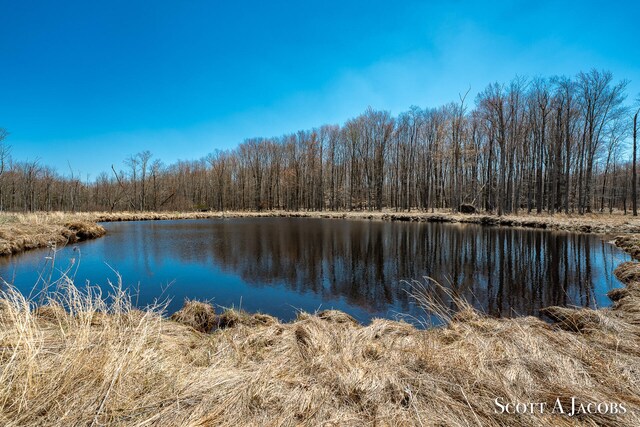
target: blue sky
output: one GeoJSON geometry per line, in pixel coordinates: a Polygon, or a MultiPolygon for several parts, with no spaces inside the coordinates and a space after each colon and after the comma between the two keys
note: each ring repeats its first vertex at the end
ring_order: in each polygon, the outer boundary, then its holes
{"type": "Polygon", "coordinates": [[[0,127],[7,128],[14,158],[38,159],[67,175],[70,165],[74,172],[93,178],[131,154],[147,149],[167,163],[180,159],[197,159],[218,148],[232,148],[248,137],[279,135],[328,123],[341,123],[370,107],[398,113],[412,106],[437,106],[453,100],[471,88],[471,99],[490,82],[507,82],[517,75],[529,76],[562,74],[571,76],[594,67],[612,71],[617,79],[630,79],[629,96],[635,98],[640,92],[640,7],[634,2],[537,1],[481,2],[447,1],[297,1],[163,1],[0,1],[0,127]]]}

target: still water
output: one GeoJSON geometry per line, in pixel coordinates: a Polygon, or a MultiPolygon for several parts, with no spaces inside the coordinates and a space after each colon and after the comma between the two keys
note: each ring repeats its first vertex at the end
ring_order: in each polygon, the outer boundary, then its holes
{"type": "MultiPolygon", "coordinates": [[[[364,323],[375,317],[396,318],[399,314],[427,318],[416,303],[407,281],[433,278],[483,311],[494,316],[537,315],[540,308],[551,305],[570,305],[596,307],[609,305],[606,291],[622,285],[613,277],[613,268],[630,257],[597,236],[538,230],[435,223],[417,223],[301,218],[239,218],[228,219],[126,222],[103,224],[108,231],[107,237],[59,249],[55,255],[54,278],[65,270],[75,278],[76,284],[90,283],[108,289],[108,281],[117,282],[119,273],[125,286],[135,294],[134,301],[139,307],[168,298],[168,312],[178,310],[185,298],[209,300],[216,306],[241,308],[253,312],[269,313],[286,321],[294,318],[297,310],[341,309],[364,323]]],[[[47,250],[36,250],[16,256],[0,258],[0,276],[27,294],[32,291],[39,275],[46,277],[52,272],[47,250]]]]}

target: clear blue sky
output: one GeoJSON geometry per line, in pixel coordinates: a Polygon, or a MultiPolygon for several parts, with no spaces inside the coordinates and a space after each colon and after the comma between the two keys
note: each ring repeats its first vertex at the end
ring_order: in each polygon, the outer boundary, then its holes
{"type": "Polygon", "coordinates": [[[396,114],[412,106],[437,106],[453,100],[471,87],[471,99],[491,81],[507,82],[517,75],[571,75],[594,68],[611,70],[616,78],[631,79],[629,95],[635,98],[640,91],[640,8],[635,2],[545,1],[472,2],[456,1],[301,1],[294,5],[292,1],[128,1],[110,0],[60,1],[0,0],[0,125],[12,133],[8,139],[15,159],[39,159],[66,174],[71,166],[73,170],[92,177],[131,154],[147,149],[167,163],[180,159],[197,159],[218,148],[231,148],[251,136],[275,136],[328,123],[341,123],[365,110],[369,106],[396,114]]]}

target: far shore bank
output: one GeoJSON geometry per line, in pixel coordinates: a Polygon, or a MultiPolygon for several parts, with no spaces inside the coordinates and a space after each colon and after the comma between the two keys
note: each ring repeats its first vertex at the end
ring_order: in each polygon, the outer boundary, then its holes
{"type": "MultiPolygon", "coordinates": [[[[554,307],[546,308],[551,324],[534,317],[490,318],[463,304],[439,327],[421,330],[402,322],[375,318],[368,326],[360,324],[344,313],[332,310],[315,313],[300,313],[295,321],[284,323],[271,316],[230,310],[218,314],[208,302],[190,301],[169,319],[158,309],[137,310],[122,291],[108,301],[69,284],[38,307],[13,290],[0,296],[0,425],[221,425],[392,425],[583,426],[592,425],[636,427],[640,419],[640,262],[623,262],[613,272],[626,286],[609,291],[612,307],[598,309],[554,307]],[[519,403],[534,403],[544,410],[515,414],[512,409],[519,403]],[[512,410],[500,412],[509,403],[512,410]],[[593,406],[602,410],[586,411],[593,406]]],[[[615,244],[640,260],[640,235],[627,233],[616,238],[615,244]]]]}
{"type": "Polygon", "coordinates": [[[64,212],[0,213],[0,256],[16,254],[27,250],[79,242],[105,236],[106,230],[98,223],[103,222],[194,219],[230,218],[286,217],[353,219],[389,221],[434,222],[472,224],[557,230],[582,233],[593,233],[611,236],[640,233],[640,217],[634,217],[630,215],[597,213],[581,215],[550,214],[524,214],[499,216],[485,213],[471,214],[453,213],[445,210],[433,212],[397,212],[393,210],[373,211],[234,211],[176,212],[95,212],[67,213],[64,212]]]}
{"type": "Polygon", "coordinates": [[[288,211],[277,210],[260,212],[252,211],[194,212],[125,212],[103,213],[79,213],[78,216],[89,221],[102,222],[158,220],[225,218],[258,217],[292,217],[381,220],[386,221],[434,222],[461,223],[561,230],[575,232],[605,234],[613,234],[640,233],[640,217],[634,217],[630,215],[597,213],[581,215],[573,214],[568,215],[562,214],[539,214],[499,215],[482,213],[470,214],[453,213],[447,210],[432,212],[415,211],[411,212],[397,212],[393,210],[371,211],[288,211]]]}

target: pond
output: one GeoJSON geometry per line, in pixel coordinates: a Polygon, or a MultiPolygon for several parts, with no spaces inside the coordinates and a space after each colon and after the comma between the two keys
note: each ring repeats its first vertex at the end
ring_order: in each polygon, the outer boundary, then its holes
{"type": "MultiPolygon", "coordinates": [[[[124,284],[135,294],[134,301],[140,307],[169,298],[167,309],[170,313],[180,308],[185,298],[211,301],[215,306],[240,308],[248,311],[272,314],[285,321],[293,319],[299,309],[310,312],[332,308],[346,311],[364,324],[374,317],[429,319],[417,304],[410,281],[426,284],[430,277],[484,312],[494,316],[538,315],[540,308],[552,305],[599,307],[610,305],[606,292],[621,285],[613,275],[614,267],[631,257],[598,236],[541,230],[454,224],[308,218],[236,218],[228,219],[122,222],[103,224],[108,231],[107,237],[59,249],[55,255],[54,278],[67,268],[77,284],[90,283],[108,289],[108,281],[117,282],[119,273],[124,284]]],[[[46,278],[52,272],[47,250],[35,250],[20,255],[0,258],[0,276],[26,294],[32,291],[40,275],[46,278]]]]}

